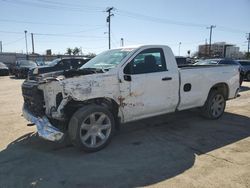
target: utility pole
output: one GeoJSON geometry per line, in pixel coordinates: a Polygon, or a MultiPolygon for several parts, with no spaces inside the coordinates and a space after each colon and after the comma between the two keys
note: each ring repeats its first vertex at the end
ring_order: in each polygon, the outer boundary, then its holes
{"type": "Polygon", "coordinates": [[[208,56],[207,49],[207,39],[205,39],[205,54],[204,52],[206,58],[208,56]]]}
{"type": "Polygon", "coordinates": [[[0,41],[0,53],[2,53],[2,41],[0,41]]]}
{"type": "Polygon", "coordinates": [[[109,49],[111,49],[111,38],[110,34],[111,20],[110,18],[112,18],[110,17],[115,15],[110,12],[115,8],[113,7],[108,7],[106,11],[107,13],[108,11],[108,16],[106,20],[108,24],[108,28],[109,42],[109,49]]]}
{"type": "Polygon", "coordinates": [[[34,40],[33,33],[31,33],[32,47],[32,54],[36,53],[35,52],[34,47],[34,40]]]}
{"type": "Polygon", "coordinates": [[[250,57],[249,51],[250,49],[250,33],[246,33],[248,34],[247,38],[248,44],[247,56],[250,57]]]}
{"type": "Polygon", "coordinates": [[[124,40],[125,39],[121,38],[121,47],[125,46],[124,45],[124,40]]]}
{"type": "Polygon", "coordinates": [[[26,53],[28,56],[28,51],[27,38],[27,30],[25,30],[24,33],[25,33],[25,37],[26,49],[26,53]]]}
{"type": "Polygon", "coordinates": [[[207,29],[210,29],[210,33],[209,46],[209,57],[211,57],[211,44],[212,36],[212,32],[213,28],[217,27],[214,25],[209,26],[211,27],[207,27],[207,29]]]}

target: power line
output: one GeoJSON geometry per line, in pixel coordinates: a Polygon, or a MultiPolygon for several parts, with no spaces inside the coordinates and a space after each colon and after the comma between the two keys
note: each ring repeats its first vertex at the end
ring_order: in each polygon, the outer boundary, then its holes
{"type": "Polygon", "coordinates": [[[17,1],[7,0],[2,0],[2,2],[7,3],[9,3],[17,5],[25,6],[29,6],[37,8],[42,8],[60,11],[60,10],[67,11],[79,12],[83,13],[90,12],[104,12],[100,9],[101,10],[93,9],[91,11],[91,7],[85,8],[84,12],[83,9],[85,7],[73,7],[65,6],[59,5],[61,4],[55,5],[46,3],[42,3],[31,1],[33,2],[21,0],[17,1]]]}
{"type": "Polygon", "coordinates": [[[113,41],[117,44],[121,43],[120,42],[111,30],[111,35],[113,39],[113,41]]]}
{"type": "Polygon", "coordinates": [[[69,7],[69,6],[85,8],[91,9],[91,8],[99,10],[102,10],[103,8],[104,7],[92,6],[88,6],[80,4],[70,3],[61,2],[57,1],[41,0],[36,0],[36,1],[45,3],[50,4],[59,5],[63,5],[69,7]]]}
{"type": "MultiPolygon", "coordinates": [[[[94,36],[90,35],[92,36],[76,35],[70,35],[72,34],[85,32],[90,30],[86,30],[84,31],[79,31],[67,33],[33,33],[34,35],[47,36],[51,36],[66,37],[72,37],[87,38],[106,38],[103,36],[104,37],[100,36],[94,36]]],[[[9,31],[4,31],[0,30],[0,33],[17,34],[23,34],[23,32],[9,31]]]]}
{"type": "Polygon", "coordinates": [[[18,23],[22,24],[23,23],[28,24],[43,25],[59,26],[79,26],[84,27],[88,26],[99,27],[105,27],[105,25],[96,25],[80,24],[64,23],[56,23],[40,22],[24,21],[16,20],[4,19],[0,19],[0,22],[5,22],[9,23],[7,22],[14,23],[18,23]]]}
{"type": "Polygon", "coordinates": [[[45,36],[51,36],[55,37],[53,36],[58,37],[72,37],[87,38],[104,38],[106,37],[96,36],[90,36],[76,35],[65,34],[53,33],[33,33],[34,35],[45,36]]]}
{"type": "Polygon", "coordinates": [[[102,27],[98,27],[91,29],[83,30],[74,32],[64,33],[65,34],[73,34],[82,33],[86,32],[91,31],[102,29],[106,28],[104,27],[106,26],[100,26],[102,27]]]}
{"type": "Polygon", "coordinates": [[[19,32],[11,31],[4,31],[0,30],[0,33],[15,34],[23,34],[23,32],[19,32]]]}
{"type": "Polygon", "coordinates": [[[233,28],[231,28],[223,26],[217,25],[217,30],[224,31],[224,32],[239,33],[246,33],[246,31],[241,30],[233,28]]]}
{"type": "MultiPolygon", "coordinates": [[[[6,43],[1,44],[4,46],[16,43],[22,40],[24,40],[24,37],[20,38],[17,38],[19,39],[6,43]]],[[[23,34],[23,33],[22,32],[22,34],[23,34]]]]}
{"type": "MultiPolygon", "coordinates": [[[[195,27],[205,28],[208,25],[201,23],[197,23],[185,22],[181,21],[173,20],[162,18],[154,17],[147,15],[145,15],[128,11],[119,9],[114,9],[118,12],[116,14],[120,16],[123,16],[131,18],[138,20],[142,20],[143,21],[159,23],[164,24],[169,24],[182,26],[195,27]]],[[[217,25],[217,28],[222,31],[236,33],[246,33],[246,31],[241,30],[233,28],[230,28],[225,26],[217,25]]]]}
{"type": "Polygon", "coordinates": [[[135,13],[132,12],[119,9],[115,9],[119,12],[116,13],[121,16],[126,16],[131,18],[140,20],[153,22],[165,24],[171,24],[184,26],[201,27],[206,27],[206,25],[205,24],[201,24],[185,22],[177,21],[166,19],[154,17],[146,15],[135,13]]]}

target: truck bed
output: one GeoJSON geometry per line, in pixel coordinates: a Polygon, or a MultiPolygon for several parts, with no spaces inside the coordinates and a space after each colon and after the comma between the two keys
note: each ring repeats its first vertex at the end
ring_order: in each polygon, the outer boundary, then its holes
{"type": "Polygon", "coordinates": [[[227,85],[231,85],[228,83],[233,83],[232,85],[236,88],[232,88],[229,91],[229,98],[233,98],[235,96],[235,92],[239,86],[239,75],[238,66],[232,65],[185,65],[179,67],[180,87],[180,102],[177,110],[182,110],[204,105],[206,99],[210,89],[216,84],[221,83],[226,83],[227,85]],[[190,90],[186,91],[184,89],[187,84],[190,88],[190,90]]]}

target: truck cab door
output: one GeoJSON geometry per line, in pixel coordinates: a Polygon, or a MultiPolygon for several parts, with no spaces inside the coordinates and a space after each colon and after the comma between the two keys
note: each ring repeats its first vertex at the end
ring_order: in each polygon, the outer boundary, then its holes
{"type": "Polygon", "coordinates": [[[119,100],[120,100],[121,111],[123,112],[124,117],[124,121],[130,121],[142,118],[175,111],[178,102],[179,80],[177,70],[173,71],[167,69],[166,58],[165,58],[163,49],[159,48],[150,48],[142,51],[135,55],[134,55],[133,59],[126,63],[119,74],[120,78],[120,91],[121,95],[119,100]]]}

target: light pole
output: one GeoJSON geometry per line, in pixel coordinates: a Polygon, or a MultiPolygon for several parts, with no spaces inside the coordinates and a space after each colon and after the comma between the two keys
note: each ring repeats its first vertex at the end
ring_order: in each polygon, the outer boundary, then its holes
{"type": "Polygon", "coordinates": [[[24,33],[25,33],[25,37],[26,49],[26,53],[28,56],[28,52],[27,39],[27,30],[25,30],[24,33]]]}
{"type": "Polygon", "coordinates": [[[181,42],[179,42],[179,55],[180,57],[180,52],[181,42]]]}
{"type": "Polygon", "coordinates": [[[121,38],[121,47],[125,46],[124,45],[124,40],[125,39],[121,38]]]}
{"type": "Polygon", "coordinates": [[[2,41],[0,41],[0,52],[1,54],[3,50],[2,49],[2,41]]]}

